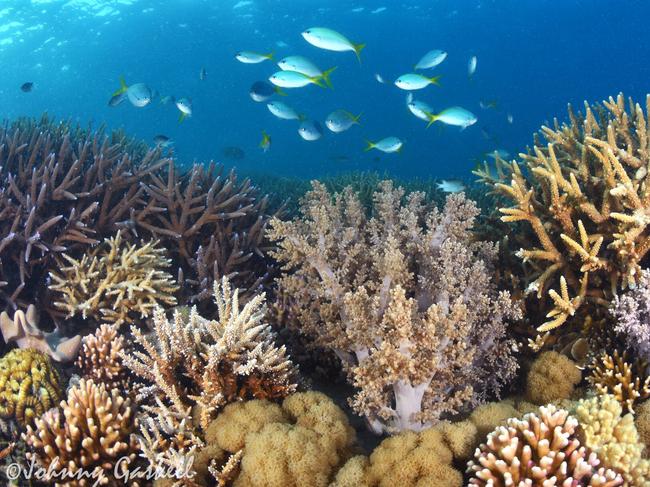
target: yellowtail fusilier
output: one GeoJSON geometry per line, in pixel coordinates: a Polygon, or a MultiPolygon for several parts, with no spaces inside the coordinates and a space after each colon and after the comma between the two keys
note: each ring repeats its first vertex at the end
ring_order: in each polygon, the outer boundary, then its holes
{"type": "MultiPolygon", "coordinates": [[[[114,92],[109,104],[122,94],[126,94],[126,96],[133,106],[140,108],[149,104],[152,99],[152,92],[146,84],[142,83],[138,83],[128,86],[123,77],[120,77],[120,88],[114,92]]],[[[119,102],[115,103],[119,105],[119,102]]]]}
{"type": "Polygon", "coordinates": [[[468,77],[472,77],[476,71],[477,67],[477,56],[471,56],[468,62],[468,77]]]}
{"type": "Polygon", "coordinates": [[[354,51],[360,63],[361,60],[360,54],[365,45],[362,43],[354,43],[349,40],[343,35],[331,29],[322,27],[312,27],[301,33],[303,37],[307,42],[316,47],[327,50],[339,52],[354,51]]]}
{"type": "Polygon", "coordinates": [[[375,149],[385,153],[393,153],[401,151],[403,146],[403,142],[399,138],[392,136],[382,139],[378,142],[374,142],[367,140],[366,143],[367,145],[364,151],[369,151],[375,149]]]}
{"type": "Polygon", "coordinates": [[[442,63],[446,58],[448,54],[444,51],[440,50],[431,50],[423,56],[420,60],[414,67],[414,69],[419,70],[430,69],[442,63]]]}
{"type": "Polygon", "coordinates": [[[437,188],[441,190],[446,193],[455,193],[464,191],[465,187],[462,181],[458,180],[446,180],[442,179],[441,182],[436,184],[437,188]]]}
{"type": "Polygon", "coordinates": [[[455,106],[457,107],[451,107],[444,110],[437,114],[430,114],[429,121],[427,128],[437,121],[449,125],[461,127],[461,130],[476,123],[477,117],[471,112],[461,107],[455,106]]]}
{"type": "Polygon", "coordinates": [[[400,89],[412,91],[413,90],[417,90],[425,88],[431,84],[439,86],[439,82],[440,76],[428,77],[415,73],[409,73],[401,76],[396,80],[394,84],[400,89]]]}
{"type": "Polygon", "coordinates": [[[298,130],[299,135],[306,141],[313,141],[317,140],[321,138],[323,134],[323,130],[321,124],[317,121],[308,120],[302,122],[298,130]]]}
{"type": "Polygon", "coordinates": [[[277,101],[272,101],[267,104],[267,107],[272,114],[278,118],[286,120],[302,120],[304,117],[300,115],[292,108],[284,103],[277,101]]]}
{"type": "Polygon", "coordinates": [[[314,84],[322,88],[326,88],[328,86],[323,82],[335,68],[331,70],[324,72],[322,76],[310,76],[294,71],[278,71],[269,77],[269,81],[276,86],[283,88],[300,88],[310,84],[314,84]]]}
{"type": "Polygon", "coordinates": [[[333,132],[338,133],[345,131],[355,124],[360,125],[360,120],[361,114],[355,115],[346,110],[338,109],[328,115],[324,124],[333,132]]]}
{"type": "Polygon", "coordinates": [[[250,87],[249,94],[252,99],[257,102],[262,102],[267,100],[275,94],[282,96],[287,96],[279,87],[274,86],[267,82],[263,81],[257,81],[250,87]]]}
{"type": "Polygon", "coordinates": [[[250,51],[239,51],[235,56],[236,59],[241,62],[247,64],[257,64],[269,60],[273,60],[274,53],[263,54],[250,51]]]}
{"type": "Polygon", "coordinates": [[[334,67],[324,72],[319,69],[316,65],[306,58],[302,56],[287,56],[277,63],[282,71],[291,71],[298,72],[313,78],[322,78],[329,87],[333,87],[330,80],[330,74],[337,68],[334,67]]]}
{"type": "Polygon", "coordinates": [[[181,123],[186,117],[190,117],[192,114],[192,104],[190,99],[186,98],[181,98],[174,102],[176,106],[181,113],[180,113],[178,122],[181,123]]]}
{"type": "Polygon", "coordinates": [[[407,107],[411,113],[421,120],[429,122],[433,111],[431,106],[425,102],[411,99],[411,101],[407,103],[407,107]]]}
{"type": "Polygon", "coordinates": [[[199,75],[199,79],[202,81],[206,80],[207,76],[207,72],[205,68],[203,66],[200,70],[199,75]]]}
{"type": "Polygon", "coordinates": [[[157,147],[158,146],[164,148],[166,148],[172,145],[174,143],[173,142],[168,136],[161,134],[154,136],[153,140],[157,147]]]}
{"type": "Polygon", "coordinates": [[[271,137],[264,131],[262,131],[262,139],[259,145],[265,153],[270,149],[271,145],[271,137]]]}

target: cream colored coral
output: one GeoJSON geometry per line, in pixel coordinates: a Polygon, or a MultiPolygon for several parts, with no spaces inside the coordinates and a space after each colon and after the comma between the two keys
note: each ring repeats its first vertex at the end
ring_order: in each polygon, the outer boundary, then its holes
{"type": "Polygon", "coordinates": [[[627,485],[639,487],[650,487],[650,461],[644,458],[645,445],[641,442],[634,421],[633,415],[629,413],[623,416],[623,409],[619,401],[613,395],[605,394],[586,399],[580,400],[576,408],[575,413],[580,425],[579,433],[582,443],[596,453],[605,466],[622,473],[627,485]]]}
{"type": "Polygon", "coordinates": [[[82,377],[92,379],[97,383],[103,383],[110,389],[117,387],[126,392],[129,388],[128,372],[123,363],[122,355],[124,351],[124,337],[118,334],[116,327],[104,324],[97,329],[94,334],[85,336],[82,341],[82,347],[77,358],[76,365],[81,371],[82,377]]]}

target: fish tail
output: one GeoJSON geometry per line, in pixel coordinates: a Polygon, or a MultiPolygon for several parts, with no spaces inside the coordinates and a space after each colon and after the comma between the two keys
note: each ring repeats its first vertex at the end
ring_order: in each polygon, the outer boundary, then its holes
{"type": "Polygon", "coordinates": [[[375,143],[369,140],[365,140],[366,144],[366,147],[364,148],[364,152],[370,151],[372,149],[376,147],[375,143]]]}
{"type": "Polygon", "coordinates": [[[127,91],[128,87],[125,81],[124,76],[120,76],[119,80],[120,82],[120,88],[113,93],[113,97],[121,94],[127,91]]]}
{"type": "Polygon", "coordinates": [[[429,121],[426,127],[428,129],[439,117],[439,115],[438,114],[434,114],[427,112],[425,112],[429,120],[429,121]]]}
{"type": "Polygon", "coordinates": [[[361,52],[366,46],[366,44],[364,43],[360,43],[358,44],[353,44],[353,47],[356,55],[358,59],[359,63],[361,63],[361,55],[360,57],[361,52]]]}
{"type": "Polygon", "coordinates": [[[322,73],[322,78],[330,89],[333,89],[333,86],[331,82],[330,75],[337,69],[337,65],[327,70],[322,73]]]}
{"type": "Polygon", "coordinates": [[[439,75],[429,78],[429,79],[432,85],[433,84],[437,86],[440,86],[439,79],[442,77],[439,75]]]}
{"type": "Polygon", "coordinates": [[[355,116],[353,115],[352,117],[355,123],[359,125],[361,125],[360,119],[363,114],[363,112],[360,112],[359,114],[355,116]]]}
{"type": "Polygon", "coordinates": [[[265,58],[269,60],[272,60],[274,58],[275,52],[273,51],[269,53],[264,55],[265,58]]]}
{"type": "Polygon", "coordinates": [[[178,122],[179,124],[183,122],[185,119],[187,115],[183,112],[181,112],[179,117],[178,122]]]}
{"type": "Polygon", "coordinates": [[[320,76],[309,77],[310,81],[318,86],[322,88],[327,88],[327,85],[323,82],[324,76],[325,75],[318,75],[320,76]]]}
{"type": "Polygon", "coordinates": [[[277,95],[282,96],[287,96],[287,93],[281,90],[281,88],[277,86],[274,86],[274,90],[277,95]]]}

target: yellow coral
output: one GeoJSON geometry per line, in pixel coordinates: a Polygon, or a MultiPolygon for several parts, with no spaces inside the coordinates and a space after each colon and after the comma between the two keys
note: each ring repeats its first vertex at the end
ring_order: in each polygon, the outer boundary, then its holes
{"type": "Polygon", "coordinates": [[[565,356],[553,351],[548,351],[539,355],[534,362],[528,374],[526,384],[526,399],[529,401],[538,405],[543,405],[571,397],[577,384],[581,381],[582,375],[580,370],[575,363],[565,356]]]}
{"type": "Polygon", "coordinates": [[[609,394],[604,394],[585,400],[581,400],[576,408],[575,413],[580,425],[579,433],[582,443],[596,453],[605,466],[622,473],[627,485],[639,487],[650,487],[650,461],[643,458],[645,446],[640,440],[632,414],[623,415],[623,409],[617,398],[609,394]]]}
{"type": "Polygon", "coordinates": [[[0,359],[0,417],[4,419],[14,419],[23,426],[30,424],[34,419],[56,405],[61,396],[59,375],[46,354],[32,349],[14,349],[0,359]]]}

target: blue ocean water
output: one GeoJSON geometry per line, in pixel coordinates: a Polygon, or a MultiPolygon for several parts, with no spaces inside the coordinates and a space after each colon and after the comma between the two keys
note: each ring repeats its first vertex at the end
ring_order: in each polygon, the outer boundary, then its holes
{"type": "Polygon", "coordinates": [[[402,1],[284,0],[0,0],[0,112],[2,117],[37,116],[46,111],[55,117],[125,129],[131,134],[151,141],[157,133],[173,138],[175,155],[182,161],[216,159],[243,171],[310,178],[354,170],[375,170],[401,177],[469,177],[470,168],[487,152],[499,148],[515,154],[532,141],[532,133],[553,116],[565,117],[567,102],[599,101],[620,91],[643,101],[650,77],[650,38],[647,33],[650,1],[572,0],[406,0],[402,1]],[[275,119],[263,103],[254,103],[247,92],[254,81],[265,80],[277,69],[274,63],[241,64],[233,56],[239,50],[274,51],[276,59],[293,54],[307,56],[323,69],[339,66],[332,76],[333,91],[313,86],[293,90],[281,100],[322,123],[329,112],[339,108],[362,114],[362,123],[339,135],[326,130],[322,139],[309,143],[297,135],[298,122],[275,119]],[[444,49],[449,57],[430,73],[442,75],[441,84],[413,93],[437,110],[459,104],[478,116],[477,123],[463,130],[437,123],[428,129],[405,108],[406,93],[392,84],[399,75],[409,72],[424,53],[432,49],[444,49]],[[163,95],[192,98],[193,116],[179,124],[177,108],[154,101],[141,109],[126,103],[110,108],[107,103],[122,74],[128,84],[143,82],[163,95]],[[366,43],[360,65],[352,52],[330,52],[311,46],[300,33],[311,26],[331,27],[357,43],[366,43]],[[376,140],[395,135],[405,142],[400,155],[363,151],[365,139],[376,140]],[[223,147],[240,146],[246,158],[235,161],[222,157],[223,147]],[[272,136],[272,146],[266,154],[258,147],[263,129],[272,136]],[[468,79],[467,62],[473,54],[479,59],[475,75],[468,79]],[[25,94],[19,87],[26,81],[34,82],[34,90],[25,94]],[[377,83],[374,74],[379,72],[389,83],[377,83]],[[206,69],[207,79],[199,80],[200,68],[206,69]],[[496,108],[481,109],[492,100],[496,108]]]}

